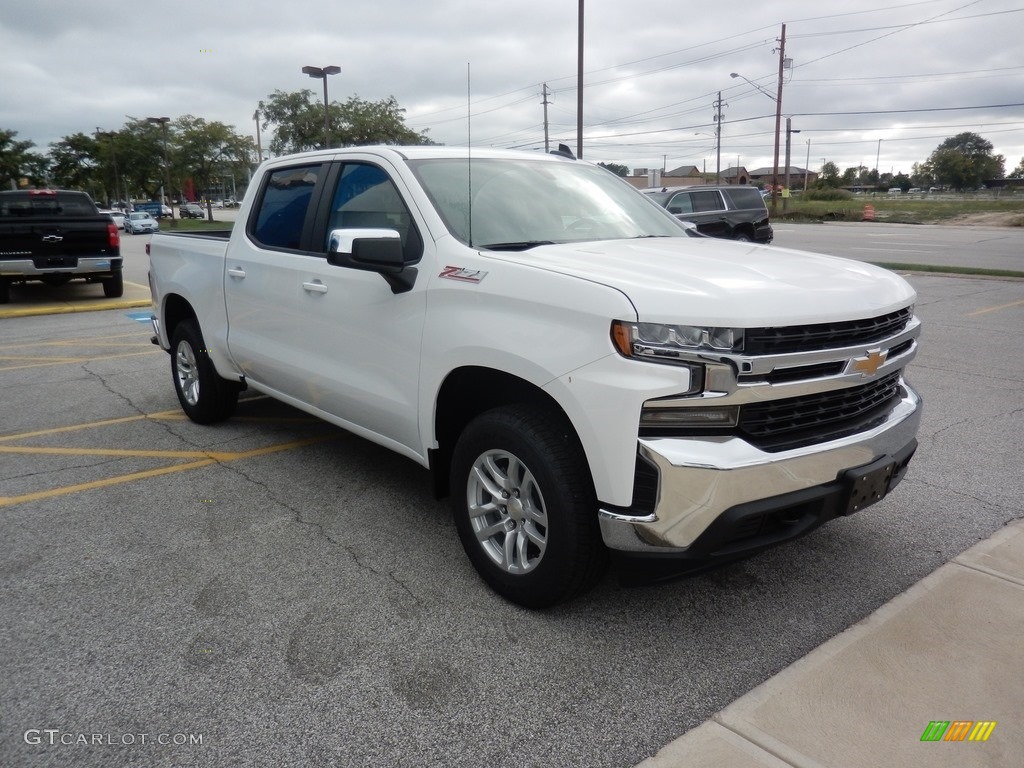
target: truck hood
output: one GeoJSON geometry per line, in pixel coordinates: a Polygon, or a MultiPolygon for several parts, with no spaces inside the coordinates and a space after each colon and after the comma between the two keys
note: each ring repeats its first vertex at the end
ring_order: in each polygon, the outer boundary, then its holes
{"type": "Polygon", "coordinates": [[[892,271],[857,261],[781,248],[705,238],[675,237],[591,242],[539,246],[523,252],[505,253],[494,257],[599,283],[623,292],[635,306],[640,321],[744,327],[791,325],[868,317],[903,308],[915,300],[916,294],[908,283],[892,271]]]}

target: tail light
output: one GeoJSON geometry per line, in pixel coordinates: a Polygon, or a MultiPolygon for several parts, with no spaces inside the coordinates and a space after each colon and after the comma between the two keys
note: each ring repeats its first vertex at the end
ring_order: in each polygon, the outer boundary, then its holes
{"type": "Polygon", "coordinates": [[[118,248],[120,244],[120,240],[118,227],[113,222],[107,224],[108,236],[108,245],[113,248],[118,248]]]}

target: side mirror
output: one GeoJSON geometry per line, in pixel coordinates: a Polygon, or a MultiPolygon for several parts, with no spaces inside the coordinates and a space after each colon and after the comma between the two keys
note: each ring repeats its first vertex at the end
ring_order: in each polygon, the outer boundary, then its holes
{"type": "Polygon", "coordinates": [[[687,235],[691,237],[706,237],[701,233],[700,233],[695,223],[684,220],[678,220],[680,226],[685,230],[687,235]]]}
{"type": "Polygon", "coordinates": [[[416,268],[405,266],[402,242],[399,234],[396,230],[372,228],[336,229],[330,232],[327,257],[328,263],[336,266],[380,273],[395,294],[409,291],[413,287],[417,273],[416,268]]]}

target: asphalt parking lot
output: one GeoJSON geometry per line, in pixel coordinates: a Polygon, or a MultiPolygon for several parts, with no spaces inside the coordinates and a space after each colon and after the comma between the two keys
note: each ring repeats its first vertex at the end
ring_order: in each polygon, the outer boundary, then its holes
{"type": "Polygon", "coordinates": [[[532,613],[505,603],[478,580],[461,551],[445,504],[432,499],[428,473],[405,459],[265,398],[246,398],[231,422],[201,428],[183,417],[173,393],[167,355],[150,344],[144,309],[0,319],[0,725],[0,765],[109,766],[365,766],[629,766],[635,764],[1024,512],[1020,458],[1024,451],[1024,282],[913,275],[926,332],[910,378],[926,399],[920,447],[907,478],[894,495],[864,513],[832,523],[804,539],[719,571],[655,586],[624,588],[610,575],[591,595],[556,610],[532,613]]]}

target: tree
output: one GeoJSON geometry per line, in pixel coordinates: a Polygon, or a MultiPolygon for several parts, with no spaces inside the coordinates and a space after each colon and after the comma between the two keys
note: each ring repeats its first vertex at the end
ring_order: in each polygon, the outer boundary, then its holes
{"type": "MultiPolygon", "coordinates": [[[[425,133],[417,133],[405,125],[404,110],[392,96],[373,103],[352,96],[343,103],[331,102],[328,111],[328,132],[333,146],[357,146],[371,144],[431,144],[425,133]]],[[[324,105],[316,102],[312,91],[305,89],[297,92],[276,91],[258,104],[264,130],[273,125],[274,137],[270,143],[270,151],[275,154],[305,151],[322,147],[324,139],[324,105]]]]}
{"type": "Polygon", "coordinates": [[[838,166],[831,161],[824,162],[816,183],[817,188],[837,188],[841,185],[840,172],[838,166]]]}
{"type": "Polygon", "coordinates": [[[83,133],[77,133],[50,144],[51,175],[55,186],[62,188],[76,189],[88,192],[96,200],[102,200],[107,196],[100,165],[99,146],[96,139],[83,133]]]}
{"type": "Polygon", "coordinates": [[[627,177],[629,174],[629,168],[624,165],[613,163],[607,163],[599,162],[598,165],[606,169],[620,177],[627,177]]]}
{"type": "Polygon", "coordinates": [[[928,188],[934,185],[936,181],[932,172],[927,162],[923,163],[915,163],[912,165],[911,180],[911,185],[922,188],[928,188]]]}
{"type": "Polygon", "coordinates": [[[0,189],[6,189],[13,188],[18,185],[20,179],[27,178],[32,186],[39,186],[45,183],[47,167],[46,159],[28,150],[35,146],[32,141],[19,141],[15,139],[17,131],[0,129],[0,189]]]}
{"type": "Polygon", "coordinates": [[[118,132],[117,149],[117,161],[121,174],[122,187],[127,199],[156,199],[164,179],[164,135],[162,126],[151,123],[144,119],[129,117],[129,122],[118,132]]]}
{"type": "Polygon", "coordinates": [[[1003,178],[1005,171],[1005,158],[1001,155],[993,155],[993,145],[979,135],[971,132],[965,132],[943,141],[930,156],[925,165],[937,181],[959,190],[975,188],[983,184],[985,179],[1003,178]]]}
{"type": "Polygon", "coordinates": [[[172,187],[177,182],[177,189],[185,189],[185,179],[190,179],[201,193],[214,185],[214,179],[220,180],[221,176],[228,177],[245,176],[256,151],[251,138],[235,134],[233,127],[219,122],[207,122],[202,118],[186,115],[174,120],[174,161],[172,165],[172,187]]]}
{"type": "Polygon", "coordinates": [[[1009,175],[1009,177],[1014,178],[1024,178],[1024,159],[1023,157],[1020,163],[1009,175]]]}

